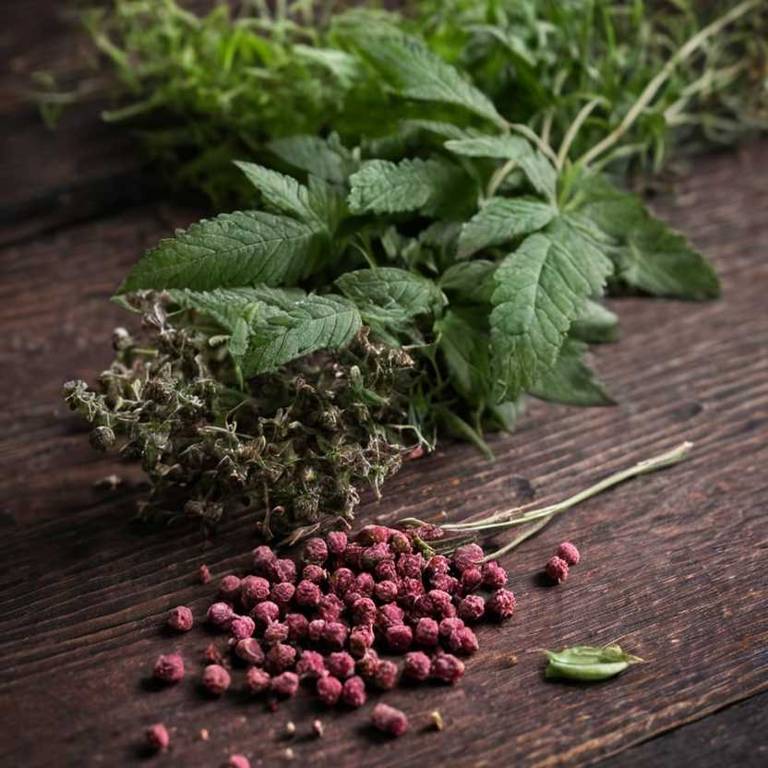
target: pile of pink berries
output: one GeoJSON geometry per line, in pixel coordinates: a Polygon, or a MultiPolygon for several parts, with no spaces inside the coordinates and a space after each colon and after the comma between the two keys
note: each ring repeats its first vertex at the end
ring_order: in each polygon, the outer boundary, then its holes
{"type": "MultiPolygon", "coordinates": [[[[291,559],[281,558],[268,546],[258,546],[253,553],[253,572],[247,576],[226,575],[219,583],[219,598],[207,610],[206,622],[228,636],[232,655],[247,667],[244,681],[250,693],[266,696],[273,707],[279,699],[294,696],[304,680],[326,706],[340,703],[353,708],[363,706],[370,690],[391,690],[401,680],[413,683],[431,680],[453,684],[465,674],[462,658],[477,652],[479,645],[473,626],[485,619],[500,621],[513,615],[516,603],[513,593],[506,588],[508,574],[495,562],[482,563],[483,549],[474,543],[459,547],[450,558],[440,555],[424,556],[417,545],[423,541],[413,533],[370,524],[351,542],[344,532],[330,532],[326,537],[307,540],[299,566],[291,559]]],[[[213,657],[202,673],[202,686],[212,695],[222,695],[232,684],[227,662],[213,657]]],[[[183,678],[183,660],[176,653],[158,658],[153,675],[168,684],[183,678]]],[[[181,632],[191,628],[193,621],[190,610],[181,606],[170,612],[168,625],[181,632]]],[[[382,717],[380,710],[373,720],[375,726],[396,736],[406,730],[401,717],[382,717]]]]}

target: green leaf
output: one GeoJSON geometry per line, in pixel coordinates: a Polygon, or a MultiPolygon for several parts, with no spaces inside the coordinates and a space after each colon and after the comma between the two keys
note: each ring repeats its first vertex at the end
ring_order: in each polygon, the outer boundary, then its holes
{"type": "Polygon", "coordinates": [[[518,164],[525,174],[534,190],[554,204],[556,198],[557,178],[557,172],[551,162],[541,152],[537,151],[519,158],[518,164]]]}
{"type": "Polygon", "coordinates": [[[259,191],[266,202],[283,212],[293,214],[306,222],[319,222],[320,220],[310,204],[308,189],[292,177],[250,162],[236,161],[235,165],[244,173],[252,185],[259,191]]]}
{"type": "Polygon", "coordinates": [[[531,388],[530,393],[539,399],[578,406],[601,406],[614,404],[613,400],[606,392],[595,374],[583,360],[588,347],[580,341],[566,340],[561,350],[554,367],[547,371],[538,382],[531,388]]]}
{"type": "Polygon", "coordinates": [[[291,218],[258,211],[243,211],[218,216],[192,225],[186,230],[179,230],[174,238],[164,239],[138,262],[118,290],[118,294],[147,289],[189,288],[195,290],[204,290],[261,283],[274,286],[286,283],[294,283],[312,273],[318,266],[321,245],[324,239],[319,228],[291,218]]]}
{"type": "Polygon", "coordinates": [[[571,335],[576,338],[589,343],[601,343],[615,341],[618,337],[618,316],[597,302],[587,299],[582,312],[574,322],[571,328],[571,335]]]}
{"type": "Polygon", "coordinates": [[[314,47],[300,44],[294,44],[291,49],[293,55],[324,67],[335,76],[343,87],[350,87],[360,78],[360,64],[354,56],[338,49],[314,47]]]}
{"type": "Polygon", "coordinates": [[[502,136],[481,136],[469,138],[447,140],[444,145],[449,151],[462,156],[514,160],[519,160],[523,157],[532,154],[533,150],[531,144],[525,139],[519,136],[506,135],[502,136]]]}
{"type": "Polygon", "coordinates": [[[545,673],[546,678],[559,678],[589,682],[600,681],[613,677],[623,671],[632,664],[643,661],[638,657],[624,652],[619,645],[613,644],[601,647],[585,646],[575,646],[555,652],[551,651],[545,651],[548,661],[545,673]]]}
{"type": "Polygon", "coordinates": [[[479,259],[470,261],[459,262],[448,267],[440,278],[440,287],[451,298],[452,302],[460,302],[483,304],[490,304],[492,295],[495,288],[494,273],[497,266],[494,262],[479,259]]]}
{"type": "Polygon", "coordinates": [[[421,210],[434,211],[464,177],[462,171],[452,164],[438,160],[406,159],[397,164],[382,160],[367,161],[350,179],[351,189],[348,201],[352,212],[396,213],[421,210]]]}
{"type": "Polygon", "coordinates": [[[486,201],[475,216],[463,225],[458,246],[458,258],[466,258],[485,248],[506,243],[518,237],[532,233],[545,227],[557,214],[557,210],[549,204],[531,197],[506,198],[494,197],[486,201]]]}
{"type": "Polygon", "coordinates": [[[450,381],[456,391],[468,402],[475,407],[485,404],[492,396],[492,381],[489,338],[487,324],[487,314],[481,310],[450,309],[435,324],[435,332],[439,340],[437,345],[444,357],[450,381]]]}
{"type": "Polygon", "coordinates": [[[349,151],[343,147],[335,135],[325,139],[310,135],[300,135],[272,140],[267,145],[268,149],[287,164],[332,183],[343,184],[351,173],[356,169],[357,164],[349,151]]]}
{"type": "Polygon", "coordinates": [[[452,66],[431,51],[422,40],[404,35],[382,35],[374,34],[359,34],[356,42],[361,55],[372,64],[388,86],[403,97],[416,100],[457,105],[502,127],[506,125],[506,121],[499,114],[491,101],[452,66]]]}
{"type": "Polygon", "coordinates": [[[502,381],[502,393],[513,399],[522,392],[532,388],[555,364],[571,324],[582,312],[587,297],[601,294],[606,279],[612,270],[611,262],[563,220],[556,220],[543,232],[530,235],[518,249],[506,257],[495,272],[496,289],[492,297],[491,334],[494,356],[502,381]]]}
{"type": "Polygon", "coordinates": [[[435,416],[438,421],[442,422],[445,427],[453,436],[467,441],[474,445],[483,455],[487,459],[490,461],[496,460],[494,454],[490,447],[479,432],[458,415],[446,407],[435,407],[435,416]]]}

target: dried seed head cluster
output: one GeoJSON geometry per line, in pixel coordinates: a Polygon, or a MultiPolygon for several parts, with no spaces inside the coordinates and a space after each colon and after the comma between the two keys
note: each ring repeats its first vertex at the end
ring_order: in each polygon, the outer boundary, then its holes
{"type": "Polygon", "coordinates": [[[413,361],[405,351],[372,342],[365,327],[344,351],[319,353],[242,383],[227,351],[212,344],[211,325],[193,311],[177,312],[169,319],[170,298],[163,294],[132,297],[133,307],[143,315],[143,335],[139,341],[120,328],[114,335],[115,361],[99,377],[95,391],[81,381],[68,382],[63,389],[67,404],[92,424],[91,443],[101,451],[118,445],[122,456],[140,461],[151,482],[151,495],[142,505],[142,513],[176,515],[175,509],[210,526],[229,508],[246,508],[259,517],[265,535],[328,527],[338,515],[351,520],[362,488],[371,486],[376,493],[384,480],[399,469],[406,447],[401,444],[401,433],[389,425],[404,423],[409,389],[415,375],[413,361]]]}

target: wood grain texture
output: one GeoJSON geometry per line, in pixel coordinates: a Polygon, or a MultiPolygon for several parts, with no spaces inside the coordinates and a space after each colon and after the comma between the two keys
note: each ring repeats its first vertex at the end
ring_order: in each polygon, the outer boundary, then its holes
{"type": "Polygon", "coordinates": [[[229,519],[211,541],[194,531],[144,531],[130,524],[134,486],[105,497],[89,485],[117,467],[89,452],[83,426],[66,412],[57,395],[64,378],[93,375],[109,360],[109,331],[122,317],[105,299],[143,246],[193,214],[149,207],[0,251],[1,409],[0,538],[0,713],[0,764],[34,766],[133,765],[139,760],[142,727],[161,718],[173,729],[174,749],[153,765],[218,765],[230,749],[245,752],[258,765],[282,764],[286,742],[278,736],[289,718],[304,733],[291,744],[297,759],[321,766],[417,766],[428,760],[457,765],[585,766],[768,689],[768,586],[765,578],[768,439],[768,184],[768,143],[734,154],[700,160],[680,187],[677,206],[662,211],[714,260],[724,280],[723,300],[696,305],[632,299],[614,302],[622,318],[623,340],[596,353],[597,366],[620,405],[616,408],[582,410],[532,403],[515,434],[493,439],[498,461],[489,464],[466,445],[445,446],[434,456],[413,463],[388,485],[382,503],[366,503],[360,514],[367,519],[447,513],[452,519],[508,505],[533,493],[541,501],[556,499],[609,472],[689,438],[697,443],[692,459],[674,469],[634,481],[563,516],[507,560],[520,608],[511,623],[480,630],[481,645],[461,686],[395,690],[385,700],[409,712],[414,732],[395,743],[378,740],[367,731],[367,712],[321,712],[307,695],[270,714],[235,693],[219,703],[204,699],[195,691],[199,654],[210,638],[203,629],[181,638],[167,637],[160,628],[165,610],[184,601],[201,613],[213,589],[196,584],[196,567],[205,560],[216,576],[246,567],[255,539],[248,519],[229,519]],[[543,682],[540,648],[616,640],[647,660],[615,681],[590,687],[543,682]],[[579,543],[585,560],[560,589],[542,588],[537,573],[556,544],[567,537],[579,543]],[[191,672],[186,683],[171,690],[149,691],[144,681],[155,655],[176,646],[184,652],[191,672]],[[429,712],[438,707],[449,725],[443,734],[422,732],[429,712]],[[315,742],[305,736],[310,720],[319,715],[326,724],[326,738],[315,742]]]}

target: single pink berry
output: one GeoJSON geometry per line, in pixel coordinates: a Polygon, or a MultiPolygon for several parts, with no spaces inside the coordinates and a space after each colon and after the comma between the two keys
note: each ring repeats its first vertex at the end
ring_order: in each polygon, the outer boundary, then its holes
{"type": "Polygon", "coordinates": [[[252,636],[255,630],[255,622],[250,616],[234,616],[229,625],[229,631],[232,637],[233,637],[237,640],[252,636]]]}
{"type": "Polygon", "coordinates": [[[478,589],[482,583],[483,577],[481,569],[473,566],[464,570],[461,575],[460,584],[462,594],[466,595],[471,593],[478,589]]]}
{"type": "Polygon", "coordinates": [[[343,680],[353,675],[355,668],[355,660],[350,654],[344,651],[332,652],[325,660],[325,665],[329,674],[341,680],[343,680]]]}
{"type": "Polygon", "coordinates": [[[563,560],[570,566],[578,565],[580,561],[580,553],[576,546],[570,542],[563,542],[557,547],[556,555],[563,560]]]}
{"type": "Polygon", "coordinates": [[[328,556],[328,547],[325,540],[321,538],[311,538],[305,544],[303,552],[303,559],[305,563],[312,563],[318,565],[322,565],[326,560],[328,556]]]}
{"type": "Polygon", "coordinates": [[[243,661],[249,664],[256,665],[263,665],[265,658],[264,652],[258,640],[252,637],[248,637],[237,641],[234,650],[236,656],[243,661]]]}
{"type": "Polygon", "coordinates": [[[396,600],[398,593],[398,586],[395,581],[387,580],[376,583],[374,590],[374,594],[377,600],[383,603],[389,603],[396,600]]]}
{"type": "Polygon", "coordinates": [[[339,620],[344,610],[345,606],[343,601],[333,593],[321,595],[317,609],[318,617],[323,619],[328,622],[333,622],[339,620]]]}
{"type": "Polygon", "coordinates": [[[256,605],[252,610],[250,615],[262,630],[269,624],[279,619],[280,615],[280,609],[278,605],[271,601],[265,601],[256,605]]]}
{"type": "Polygon", "coordinates": [[[547,563],[545,567],[545,572],[550,580],[558,584],[563,582],[567,579],[569,571],[568,565],[566,561],[557,556],[553,556],[547,563]]]}
{"type": "Polygon", "coordinates": [[[167,749],[170,743],[170,737],[167,729],[165,725],[161,723],[156,723],[147,728],[145,735],[146,744],[153,750],[158,751],[163,751],[167,749]]]}
{"type": "Polygon", "coordinates": [[[336,704],[342,694],[343,686],[341,682],[336,678],[330,675],[325,675],[317,679],[316,689],[318,696],[323,703],[329,706],[336,704]]]}
{"type": "Polygon", "coordinates": [[[348,641],[350,653],[355,657],[359,658],[363,656],[368,649],[372,647],[375,639],[373,629],[367,626],[356,626],[351,630],[348,641]]]}
{"type": "Polygon", "coordinates": [[[376,626],[384,633],[389,626],[402,624],[405,616],[403,609],[395,603],[389,603],[380,607],[377,612],[376,617],[376,626]]]}
{"type": "Polygon", "coordinates": [[[289,639],[293,641],[299,641],[303,639],[307,636],[308,632],[309,621],[303,614],[295,613],[286,614],[285,623],[288,627],[289,631],[289,639]]]}
{"type": "Polygon", "coordinates": [[[498,619],[505,619],[510,617],[514,612],[516,605],[516,600],[513,592],[504,588],[495,591],[490,597],[486,604],[487,612],[492,616],[498,619]]]}
{"type": "Polygon", "coordinates": [[[437,617],[448,617],[456,615],[456,611],[450,594],[442,590],[436,589],[432,589],[427,593],[430,599],[435,613],[437,617]]]}
{"type": "Polygon", "coordinates": [[[406,715],[402,711],[383,703],[378,703],[373,709],[371,717],[371,722],[376,729],[393,737],[398,737],[405,733],[408,729],[408,720],[406,715]]]}
{"type": "Polygon", "coordinates": [[[232,607],[228,603],[222,602],[217,602],[209,606],[207,613],[207,619],[210,624],[221,629],[226,629],[234,615],[232,607]]]}
{"type": "Polygon", "coordinates": [[[382,561],[393,559],[394,556],[388,544],[384,542],[380,542],[372,545],[365,548],[361,556],[361,561],[362,567],[366,570],[371,571],[382,561]]]}
{"type": "Polygon", "coordinates": [[[276,695],[283,698],[288,698],[295,695],[299,686],[299,679],[298,675],[290,671],[285,671],[272,678],[270,685],[270,690],[276,695]]]}
{"type": "Polygon", "coordinates": [[[183,660],[180,654],[176,653],[171,653],[158,656],[153,669],[153,674],[154,678],[162,682],[170,684],[177,683],[183,679],[185,670],[183,660]]]}
{"type": "Polygon", "coordinates": [[[356,662],[356,670],[359,675],[367,680],[371,680],[374,678],[380,662],[377,652],[371,648],[356,662]]]}
{"type": "Polygon", "coordinates": [[[425,593],[425,589],[422,580],[408,577],[402,577],[399,583],[398,604],[402,607],[410,611],[413,609],[417,598],[425,593]]]}
{"type": "Polygon", "coordinates": [[[506,570],[495,561],[490,561],[482,565],[483,585],[491,589],[499,589],[505,587],[508,580],[508,576],[506,570]]]}
{"type": "Polygon", "coordinates": [[[479,644],[476,635],[470,628],[465,626],[453,632],[448,636],[447,641],[448,648],[453,652],[468,655],[476,652],[479,648],[479,644]]]}
{"type": "Polygon", "coordinates": [[[362,597],[356,601],[352,607],[353,622],[357,625],[368,625],[373,624],[377,616],[377,608],[374,602],[370,598],[362,597]]]}
{"type": "Polygon", "coordinates": [[[431,676],[435,679],[448,684],[453,684],[463,676],[465,668],[463,662],[452,654],[442,653],[435,656],[432,661],[431,670],[431,676]]]}
{"type": "Polygon", "coordinates": [[[335,556],[342,556],[347,547],[348,541],[347,536],[344,532],[338,531],[334,531],[327,534],[326,539],[327,546],[329,553],[335,556]]]}
{"type": "Polygon", "coordinates": [[[323,619],[314,619],[309,622],[307,635],[309,640],[314,643],[321,643],[327,622],[323,619]]]}
{"type": "Polygon", "coordinates": [[[385,635],[387,644],[392,653],[399,654],[405,653],[411,646],[413,641],[413,632],[409,626],[402,624],[397,624],[387,627],[385,635]]]}
{"type": "Polygon", "coordinates": [[[251,764],[247,757],[243,755],[239,754],[230,755],[226,764],[226,768],[251,768],[251,764]]]}
{"type": "Polygon", "coordinates": [[[333,571],[330,577],[329,582],[332,590],[338,597],[343,597],[348,590],[355,584],[355,575],[349,568],[341,567],[333,571]]]}
{"type": "Polygon", "coordinates": [[[348,627],[344,624],[340,622],[326,622],[323,630],[322,637],[323,642],[327,644],[330,648],[342,649],[346,642],[348,635],[348,627]]]}
{"type": "Polygon", "coordinates": [[[479,621],[483,616],[485,612],[485,601],[483,597],[479,595],[468,595],[460,600],[457,607],[457,616],[465,622],[472,623],[479,621]]]}
{"type": "Polygon", "coordinates": [[[270,600],[279,606],[287,606],[295,596],[296,588],[293,583],[287,581],[274,584],[270,592],[270,600]]]}
{"type": "Polygon", "coordinates": [[[358,600],[363,599],[363,595],[362,595],[353,588],[350,589],[344,594],[343,601],[346,607],[353,610],[355,604],[358,600]]]}
{"type": "Polygon", "coordinates": [[[425,567],[427,575],[445,574],[449,574],[450,570],[450,560],[446,557],[442,555],[435,555],[430,558],[425,567]]]}
{"type": "Polygon", "coordinates": [[[358,676],[351,676],[344,682],[341,697],[343,702],[350,707],[358,708],[365,704],[367,697],[365,688],[365,684],[362,678],[358,676]]]}
{"type": "Polygon", "coordinates": [[[294,561],[288,558],[277,559],[270,565],[270,576],[272,581],[276,583],[285,582],[295,583],[296,579],[296,565],[294,561]]]}
{"type": "Polygon", "coordinates": [[[366,597],[370,597],[373,595],[375,587],[375,581],[373,576],[371,573],[363,572],[356,577],[354,588],[357,592],[366,597]]]}
{"type": "Polygon", "coordinates": [[[414,634],[414,640],[416,644],[426,647],[433,647],[437,645],[439,628],[437,621],[429,617],[423,617],[418,620],[414,634]]]}
{"type": "Polygon", "coordinates": [[[478,544],[470,543],[457,548],[452,557],[452,562],[455,569],[461,573],[468,568],[473,567],[479,567],[484,555],[483,549],[478,544]]]}
{"type": "Polygon", "coordinates": [[[393,560],[383,560],[375,566],[374,573],[375,579],[379,581],[391,581],[397,583],[398,579],[397,567],[393,560]]]}
{"type": "Polygon", "coordinates": [[[408,536],[404,533],[400,531],[395,531],[390,538],[389,543],[391,550],[397,554],[407,554],[412,552],[412,545],[408,536]]]}
{"type": "Polygon", "coordinates": [[[266,668],[273,674],[279,674],[290,669],[294,666],[296,659],[296,649],[289,645],[282,643],[275,643],[269,650],[266,655],[266,668]]]}
{"type": "Polygon", "coordinates": [[[270,689],[271,677],[266,671],[258,667],[250,667],[246,674],[246,685],[249,691],[254,694],[260,694],[265,692],[270,689]]]}
{"type": "Polygon", "coordinates": [[[245,606],[252,606],[268,598],[270,594],[271,586],[270,582],[266,578],[250,575],[241,580],[240,587],[240,593],[242,601],[245,606]]]}
{"type": "Polygon", "coordinates": [[[323,657],[320,653],[310,650],[303,650],[300,658],[296,666],[297,673],[303,678],[319,678],[326,674],[326,670],[323,657]]]}
{"type": "Polygon", "coordinates": [[[212,578],[211,575],[210,570],[206,564],[200,564],[198,571],[198,578],[201,584],[209,584],[212,578]]]}
{"type": "Polygon", "coordinates": [[[447,593],[451,595],[456,594],[459,590],[460,586],[463,587],[464,581],[464,575],[469,571],[478,569],[467,569],[462,575],[461,582],[456,578],[448,574],[437,574],[429,578],[430,587],[447,593]]]}
{"type": "Polygon", "coordinates": [[[294,598],[296,605],[305,608],[313,608],[318,606],[320,601],[321,595],[320,587],[314,582],[306,580],[301,580],[296,588],[294,598]]]}
{"type": "Polygon", "coordinates": [[[221,578],[219,585],[219,594],[226,600],[230,601],[236,599],[240,593],[241,581],[239,577],[232,574],[228,574],[221,578]]]}
{"type": "Polygon", "coordinates": [[[263,636],[264,642],[270,645],[285,641],[289,638],[289,628],[287,624],[279,621],[277,622],[273,622],[266,627],[263,636]]]}
{"type": "Polygon", "coordinates": [[[385,526],[371,524],[364,527],[359,533],[357,537],[357,541],[364,545],[369,546],[379,543],[384,543],[388,542],[394,532],[393,530],[385,526]]]}
{"type": "Polygon", "coordinates": [[[206,691],[212,695],[217,696],[221,696],[229,687],[231,683],[231,678],[229,673],[223,666],[216,664],[211,664],[204,669],[202,677],[202,684],[206,691]]]}
{"type": "Polygon", "coordinates": [[[403,667],[403,676],[407,679],[418,681],[422,681],[427,680],[430,675],[431,669],[431,660],[426,654],[420,651],[413,651],[406,654],[403,667]]]}
{"type": "Polygon", "coordinates": [[[439,622],[439,636],[442,638],[448,638],[453,632],[463,628],[464,624],[463,620],[457,617],[446,617],[439,622]]]}
{"type": "Polygon", "coordinates": [[[320,565],[312,564],[311,563],[304,566],[302,570],[302,579],[312,582],[319,585],[323,583],[327,576],[327,572],[320,565]]]}
{"type": "Polygon", "coordinates": [[[271,571],[271,567],[277,559],[275,552],[268,545],[262,545],[255,548],[252,554],[252,558],[254,570],[258,575],[267,576],[271,571]]]}
{"type": "Polygon", "coordinates": [[[387,660],[380,660],[377,665],[373,676],[374,682],[377,687],[383,690],[391,690],[397,684],[398,674],[398,670],[397,666],[394,662],[387,660]]]}
{"type": "Polygon", "coordinates": [[[397,564],[397,572],[401,577],[416,578],[421,578],[424,565],[424,557],[419,553],[414,554],[403,554],[398,557],[397,564]]]}
{"type": "Polygon", "coordinates": [[[193,625],[193,615],[191,610],[185,606],[179,606],[170,610],[167,620],[168,626],[176,631],[185,632],[190,630],[193,625]]]}

